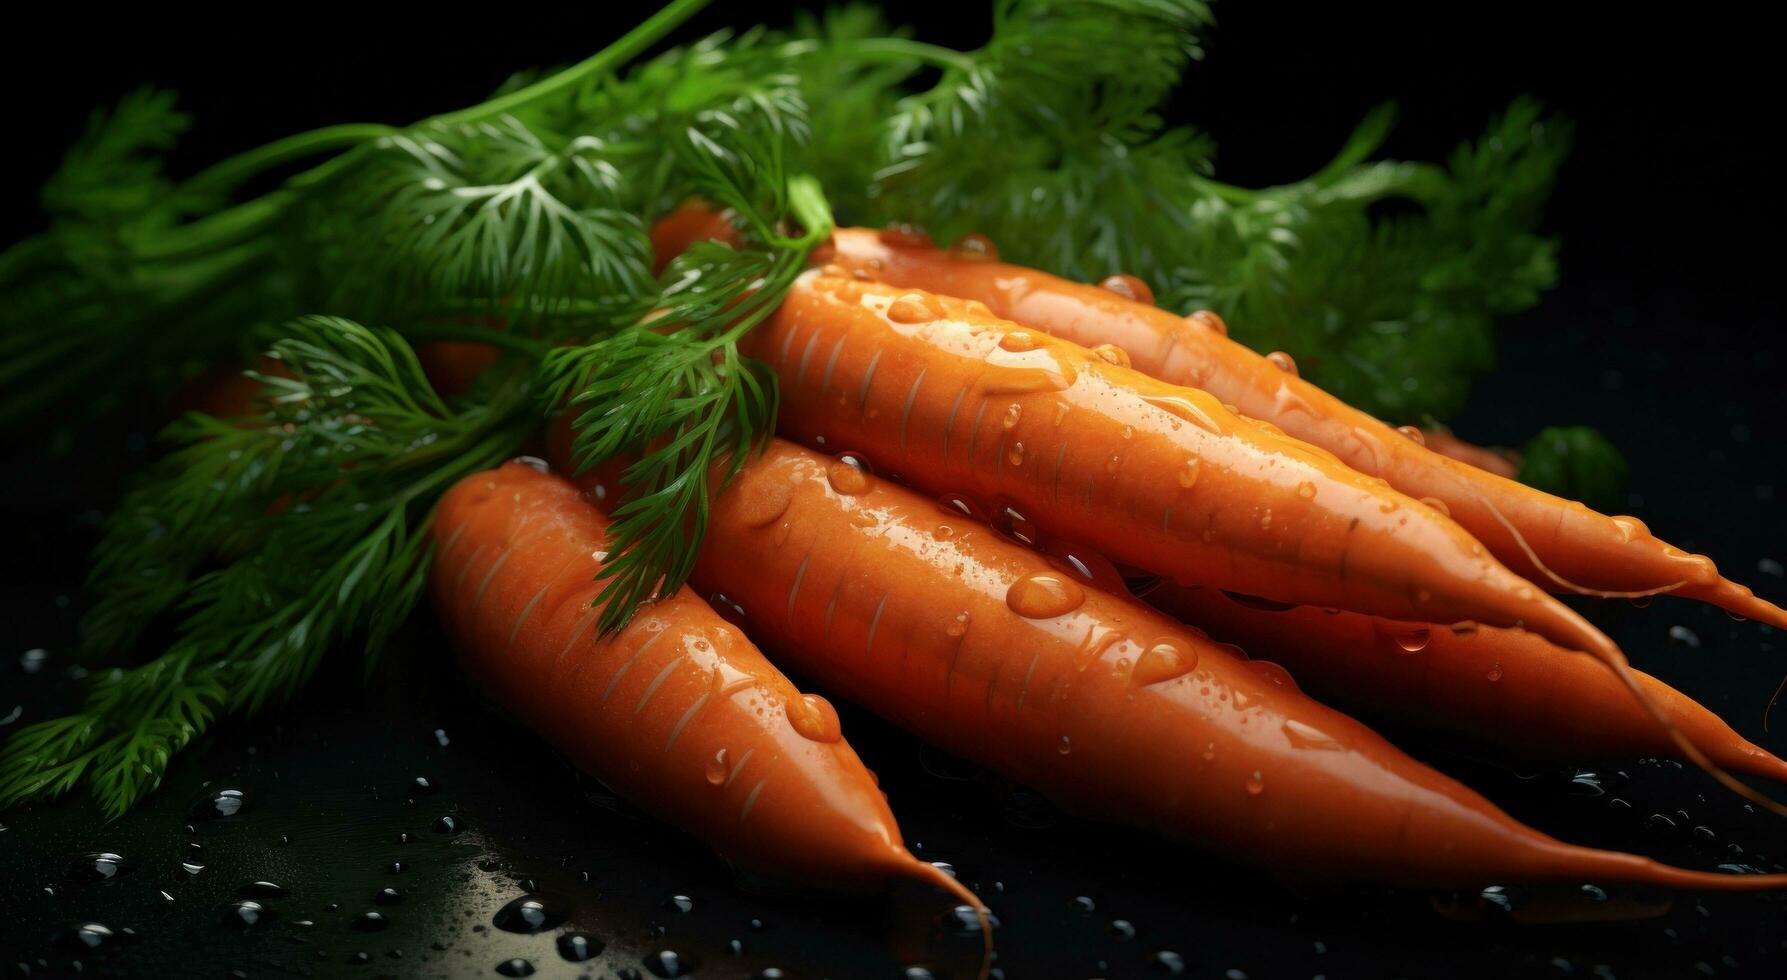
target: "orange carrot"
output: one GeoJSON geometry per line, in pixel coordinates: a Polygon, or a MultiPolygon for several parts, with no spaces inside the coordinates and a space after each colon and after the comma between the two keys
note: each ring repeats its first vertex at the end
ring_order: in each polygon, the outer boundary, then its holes
{"type": "Polygon", "coordinates": [[[1596,880],[1721,889],[1760,889],[1787,886],[1787,875],[1730,876],[1669,867],[1637,856],[1567,845],[1525,827],[1461,784],[1411,759],[1361,725],[1282,684],[1283,671],[1237,658],[1203,636],[1131,600],[1081,586],[1037,554],[857,466],[777,440],[715,500],[694,580],[739,604],[748,629],[804,673],[948,750],[1044,792],[1072,811],[1142,828],[1257,865],[1305,874],[1426,886],[1478,885],[1519,880],[1596,880]]]}
{"type": "MultiPolygon", "coordinates": [[[[1512,449],[1480,446],[1457,437],[1447,426],[1434,424],[1419,430],[1418,439],[1429,450],[1511,481],[1519,473],[1520,455],[1512,449]]],[[[1414,439],[1418,437],[1404,428],[1398,430],[1414,439]]]]}
{"type": "Polygon", "coordinates": [[[1229,339],[1221,318],[1205,312],[1182,318],[1152,306],[1148,288],[1132,277],[1114,276],[1103,289],[992,260],[990,248],[940,250],[912,242],[909,234],[887,236],[858,228],[837,232],[829,259],[892,284],[927,289],[985,303],[998,315],[1089,347],[1108,344],[1123,350],[1139,371],[1173,383],[1201,388],[1248,415],[1273,422],[1294,437],[1329,450],[1354,469],[1383,478],[1411,498],[1439,500],[1453,517],[1514,571],[1554,591],[1629,597],[1668,593],[1706,601],[1738,614],[1787,629],[1787,612],[1721,576],[1710,559],[1682,551],[1652,536],[1636,517],[1611,517],[1441,455],[1300,378],[1290,357],[1279,352],[1265,358],[1229,339]]]}
{"type": "Polygon", "coordinates": [[[696,242],[705,240],[736,241],[736,232],[726,212],[716,212],[700,201],[689,201],[654,223],[649,234],[654,256],[654,274],[661,273],[671,260],[696,242]]]}
{"type": "Polygon", "coordinates": [[[1191,584],[1212,586],[1288,602],[1440,624],[1471,622],[1529,629],[1569,649],[1591,654],[1607,667],[1688,759],[1733,791],[1784,816],[1787,810],[1713,764],[1673,725],[1635,677],[1619,648],[1578,614],[1507,570],[1437,507],[1413,500],[1270,425],[1231,413],[1206,391],[1167,384],[1130,369],[1120,349],[1093,351],[995,318],[981,304],[850,278],[830,266],[802,274],[774,315],[747,336],[741,348],[771,365],[781,382],[781,432],[809,445],[857,450],[933,493],[959,492],[1015,510],[1056,539],[1086,542],[1114,560],[1191,584]]]}
{"type": "Polygon", "coordinates": [[[521,461],[466,478],[444,496],[432,528],[438,555],[430,576],[435,604],[470,674],[495,700],[617,791],[712,845],[724,858],[744,869],[822,887],[863,887],[897,876],[924,880],[979,908],[966,886],[907,852],[881,792],[841,734],[835,712],[823,698],[799,693],[741,634],[685,589],[652,605],[615,636],[596,633],[595,581],[606,539],[606,519],[569,483],[521,461]]]}
{"type": "MultiPolygon", "coordinates": [[[[1604,669],[1526,632],[1485,627],[1461,632],[1304,607],[1284,608],[1220,592],[1163,582],[1145,593],[1148,603],[1260,658],[1282,663],[1318,699],[1372,720],[1380,719],[1425,732],[1485,760],[1543,764],[1576,764],[1622,757],[1675,754],[1675,747],[1604,669]]],[[[1787,781],[1787,763],[1741,737],[1712,712],[1658,679],[1636,671],[1640,683],[1679,729],[1723,769],[1787,781]]]]}

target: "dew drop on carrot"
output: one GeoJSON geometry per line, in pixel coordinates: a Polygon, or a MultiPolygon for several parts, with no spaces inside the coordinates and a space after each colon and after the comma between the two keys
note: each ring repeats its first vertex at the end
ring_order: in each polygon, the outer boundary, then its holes
{"type": "Polygon", "coordinates": [[[1042,343],[1036,335],[1026,330],[1014,330],[1001,335],[998,341],[998,345],[1002,350],[1013,353],[1024,353],[1038,349],[1042,343]]]}
{"type": "Polygon", "coordinates": [[[1154,303],[1154,296],[1150,287],[1142,280],[1132,275],[1122,273],[1118,273],[1107,277],[1100,282],[1100,287],[1126,299],[1150,305],[1154,303]]]}
{"type": "Polygon", "coordinates": [[[1200,464],[1198,459],[1190,456],[1179,468],[1177,474],[1177,482],[1182,489],[1191,489],[1197,482],[1200,471],[1200,464]]]}
{"type": "Polygon", "coordinates": [[[955,537],[956,533],[953,527],[947,524],[940,524],[933,530],[933,539],[940,541],[947,541],[955,537]]]}
{"type": "Polygon", "coordinates": [[[1212,413],[1218,402],[1211,396],[1198,390],[1187,390],[1183,394],[1167,395],[1144,395],[1143,400],[1152,405],[1209,432],[1221,434],[1221,429],[1212,413]]]}
{"type": "Polygon", "coordinates": [[[874,528],[881,522],[875,511],[864,508],[853,509],[850,515],[850,522],[855,526],[861,528],[874,528]]]}
{"type": "Polygon", "coordinates": [[[520,455],[508,461],[513,465],[522,466],[543,474],[551,474],[550,464],[545,460],[535,456],[527,455],[520,455]]]}
{"type": "Polygon", "coordinates": [[[1289,354],[1283,351],[1275,351],[1267,354],[1267,359],[1280,370],[1293,376],[1298,376],[1298,369],[1294,358],[1289,354]]]}
{"type": "Polygon", "coordinates": [[[1396,427],[1396,431],[1414,442],[1418,445],[1425,446],[1425,435],[1419,428],[1408,425],[1405,425],[1396,427]]]}
{"type": "Polygon", "coordinates": [[[949,251],[952,257],[970,261],[992,261],[998,259],[998,251],[994,244],[986,235],[979,233],[969,233],[959,238],[951,244],[949,251]]]}
{"type": "Polygon", "coordinates": [[[991,523],[986,511],[974,499],[960,493],[947,493],[938,498],[938,506],[953,516],[964,516],[985,523],[991,523]]]}
{"type": "Polygon", "coordinates": [[[1039,532],[1034,522],[1013,507],[1007,506],[1001,511],[995,524],[999,530],[1028,547],[1035,547],[1040,536],[1039,532]]]}
{"type": "Polygon", "coordinates": [[[1131,675],[1137,685],[1144,686],[1170,680],[1188,673],[1196,667],[1198,660],[1197,652],[1185,641],[1175,637],[1163,637],[1156,640],[1139,658],[1131,675]]]}
{"type": "Polygon", "coordinates": [[[1420,502],[1425,505],[1445,516],[1450,516],[1449,506],[1441,499],[1433,497],[1421,497],[1420,502]]]}
{"type": "Polygon", "coordinates": [[[745,611],[741,604],[723,593],[714,593],[708,600],[710,607],[724,619],[736,626],[743,627],[746,621],[745,611]]]}
{"type": "Polygon", "coordinates": [[[1225,321],[1213,311],[1201,310],[1192,313],[1187,317],[1188,321],[1201,326],[1218,334],[1226,337],[1229,332],[1225,321]]]}
{"type": "Polygon", "coordinates": [[[1311,482],[1306,481],[1299,484],[1297,488],[1298,497],[1305,499],[1312,499],[1316,493],[1316,486],[1311,482]]]}
{"type": "Polygon", "coordinates": [[[1256,675],[1274,686],[1295,691],[1298,687],[1294,679],[1287,669],[1275,662],[1255,659],[1247,661],[1246,665],[1248,669],[1256,675]]]}
{"type": "Polygon", "coordinates": [[[888,307],[886,313],[887,318],[893,322],[910,325],[930,322],[939,319],[939,314],[933,309],[929,298],[919,293],[907,293],[895,299],[888,307]]]}
{"type": "Polygon", "coordinates": [[[966,633],[971,617],[969,611],[962,611],[952,618],[945,627],[945,633],[952,638],[960,638],[966,633]]]}
{"type": "Polygon", "coordinates": [[[1064,615],[1080,607],[1086,598],[1083,589],[1065,574],[1050,570],[1030,573],[1014,581],[1008,589],[1006,599],[1008,607],[1021,616],[1031,619],[1046,619],[1064,615]]]}
{"type": "Polygon", "coordinates": [[[1486,679],[1492,682],[1499,681],[1503,675],[1503,671],[1499,661],[1490,667],[1486,674],[1486,679]]]}
{"type": "Polygon", "coordinates": [[[1014,467],[1022,466],[1025,456],[1024,444],[1020,441],[1013,441],[1008,448],[1006,456],[1008,464],[1014,467]]]}
{"type": "Polygon", "coordinates": [[[871,485],[871,469],[866,459],[853,453],[842,453],[827,467],[827,479],[833,490],[842,495],[857,495],[867,492],[871,485]]]}
{"type": "Polygon", "coordinates": [[[790,722],[798,734],[812,741],[824,743],[837,742],[841,737],[841,727],[836,711],[825,698],[814,694],[805,694],[786,702],[785,710],[790,722]]]}
{"type": "Polygon", "coordinates": [[[1629,542],[1636,538],[1649,536],[1649,530],[1643,521],[1635,517],[1621,515],[1611,518],[1624,541],[1629,542]]]}
{"type": "Polygon", "coordinates": [[[1001,420],[1002,428],[1008,431],[1016,427],[1022,416],[1022,407],[1014,401],[1008,407],[1001,420]]]}
{"type": "Polygon", "coordinates": [[[1071,753],[1072,748],[1070,736],[1063,734],[1059,739],[1057,747],[1058,754],[1065,756],[1071,753]]]}
{"type": "Polygon", "coordinates": [[[1107,461],[1107,472],[1115,474],[1120,467],[1121,459],[1121,454],[1112,454],[1107,461]]]}
{"type": "Polygon", "coordinates": [[[1302,749],[1311,749],[1332,751],[1342,749],[1341,744],[1330,735],[1306,723],[1293,719],[1284,721],[1282,729],[1287,738],[1294,747],[1302,749]]]}
{"type": "Polygon", "coordinates": [[[709,784],[717,786],[724,782],[730,767],[728,750],[720,747],[708,761],[705,767],[705,778],[709,784]]]}
{"type": "Polygon", "coordinates": [[[1392,635],[1392,640],[1399,649],[1407,653],[1416,653],[1425,649],[1430,641],[1431,631],[1425,627],[1414,627],[1395,630],[1392,635]]]}
{"type": "Polygon", "coordinates": [[[1213,761],[1216,756],[1216,744],[1212,741],[1207,743],[1201,754],[1202,758],[1206,761],[1213,761]]]}
{"type": "Polygon", "coordinates": [[[930,234],[918,225],[900,222],[887,225],[881,230],[878,237],[882,243],[896,247],[927,248],[934,247],[934,241],[930,234]]]}
{"type": "Polygon", "coordinates": [[[1452,624],[1449,628],[1454,635],[1464,637],[1473,635],[1478,631],[1479,625],[1474,621],[1466,620],[1452,624]]]}
{"type": "Polygon", "coordinates": [[[748,527],[762,527],[778,519],[788,508],[792,500],[794,488],[791,483],[766,470],[764,478],[744,480],[733,492],[739,501],[739,520],[748,527]]]}
{"type": "Polygon", "coordinates": [[[1092,352],[1103,360],[1112,365],[1124,368],[1130,368],[1132,364],[1131,358],[1124,349],[1114,344],[1106,343],[1092,347],[1092,352]]]}
{"type": "Polygon", "coordinates": [[[1245,783],[1245,788],[1248,794],[1256,796],[1264,792],[1265,785],[1262,772],[1259,770],[1254,770],[1249,776],[1245,783]]]}

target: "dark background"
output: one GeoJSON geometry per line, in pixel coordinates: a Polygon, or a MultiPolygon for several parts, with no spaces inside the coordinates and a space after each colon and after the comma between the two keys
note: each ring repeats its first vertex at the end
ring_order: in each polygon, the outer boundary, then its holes
{"type": "MultiPolygon", "coordinates": [[[[221,730],[174,769],[165,788],[129,819],[103,826],[83,801],[0,815],[0,969],[11,975],[489,975],[507,957],[527,957],[543,976],[622,975],[662,948],[699,960],[696,976],[742,976],[775,965],[812,977],[894,976],[919,963],[942,975],[971,976],[976,943],[936,919],[945,906],[919,889],[857,903],[806,900],[741,885],[697,845],[616,808],[526,733],[482,711],[457,687],[438,637],[424,621],[369,686],[351,662],[329,669],[296,706],[221,730]],[[528,889],[548,894],[609,951],[583,967],[561,961],[549,936],[515,936],[490,928],[493,912],[528,889]],[[218,924],[242,884],[275,880],[289,895],[263,902],[275,915],[245,933],[218,924]],[[135,867],[109,883],[70,881],[63,869],[83,852],[120,851],[135,867]],[[227,820],[195,820],[188,807],[227,785],[250,792],[251,807],[227,820]],[[405,892],[379,933],[352,927],[386,884],[405,892]],[[66,926],[101,921],[119,935],[94,951],[66,947],[66,926]],[[430,829],[445,814],[470,828],[454,835],[430,829]],[[688,914],[663,903],[675,893],[694,900],[688,914]]],[[[1557,187],[1549,224],[1563,238],[1563,282],[1538,309],[1506,323],[1500,370],[1481,382],[1457,430],[1480,441],[1517,444],[1546,423],[1592,423],[1628,452],[1635,512],[1676,543],[1714,555],[1730,574],[1780,602],[1787,538],[1779,507],[1786,467],[1779,265],[1778,72],[1761,12],[1685,8],[1664,19],[1625,8],[1505,2],[1494,4],[1227,4],[1173,111],[1216,135],[1221,178],[1244,184],[1294,179],[1319,167],[1371,105],[1394,97],[1404,109],[1387,154],[1436,159],[1521,92],[1533,93],[1577,122],[1577,147],[1557,187]]],[[[1787,967],[1783,903],[1769,896],[1679,896],[1659,919],[1600,925],[1462,924],[1435,916],[1422,896],[1358,891],[1312,895],[1131,834],[1076,824],[854,712],[845,728],[882,780],[922,857],[953,862],[999,914],[1001,963],[1012,977],[1147,975],[1159,950],[1179,952],[1192,976],[1780,976],[1787,967]]],[[[292,131],[350,119],[399,122],[477,101],[516,67],[579,60],[637,19],[590,5],[564,13],[517,6],[427,15],[375,27],[365,9],[219,14],[48,11],[50,24],[14,32],[0,74],[8,94],[0,242],[37,228],[33,194],[89,111],[144,80],[179,89],[198,123],[174,161],[182,171],[292,131]]],[[[0,736],[65,704],[76,685],[58,652],[72,635],[85,553],[121,475],[143,459],[150,419],[88,434],[72,458],[49,461],[40,446],[8,446],[0,509],[14,538],[0,562],[13,651],[0,658],[0,736]]],[[[1567,839],[1635,849],[1702,868],[1733,859],[1772,867],[1785,831],[1676,767],[1613,759],[1592,781],[1488,770],[1417,748],[1524,818],[1567,839]]],[[[1781,636],[1704,608],[1661,600],[1646,611],[1603,603],[1592,614],[1639,662],[1714,708],[1759,744],[1787,753],[1787,736],[1762,732],[1761,711],[1783,668],[1781,636]]],[[[927,40],[972,46],[991,20],[979,3],[897,13],[927,40]]],[[[764,4],[707,11],[680,39],[724,25],[786,21],[764,4]]]]}

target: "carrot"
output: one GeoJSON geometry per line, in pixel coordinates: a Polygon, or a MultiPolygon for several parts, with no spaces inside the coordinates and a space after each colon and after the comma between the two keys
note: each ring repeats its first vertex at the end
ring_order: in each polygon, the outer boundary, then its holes
{"type": "Polygon", "coordinates": [[[892,815],[873,778],[841,735],[835,711],[820,697],[801,694],[735,629],[684,588],[642,611],[625,630],[606,638],[595,633],[597,573],[606,537],[606,519],[567,482],[520,460],[462,481],[444,496],[431,529],[438,555],[429,577],[435,603],[469,673],[495,700],[612,788],[712,845],[725,859],[744,869],[823,887],[862,887],[893,877],[922,879],[979,908],[980,903],[964,885],[906,851],[892,815]]]}
{"type": "Polygon", "coordinates": [[[1113,276],[1102,289],[989,259],[991,247],[942,251],[913,240],[910,234],[886,235],[863,229],[841,229],[835,236],[829,259],[894,285],[922,288],[984,303],[1000,316],[1089,347],[1106,344],[1122,349],[1140,372],[1171,382],[1203,389],[1248,415],[1273,422],[1292,436],[1331,451],[1352,468],[1382,478],[1411,498],[1439,500],[1452,516],[1512,570],[1555,591],[1624,598],[1666,593],[1702,600],[1779,628],[1787,628],[1787,612],[1720,575],[1710,558],[1686,553],[1654,537],[1638,518],[1608,516],[1437,453],[1298,377],[1293,360],[1280,352],[1265,358],[1229,339],[1220,317],[1205,312],[1182,318],[1153,306],[1147,287],[1131,277],[1113,276]]]}
{"type": "Polygon", "coordinates": [[[716,212],[704,203],[692,200],[681,205],[674,211],[655,222],[649,233],[654,256],[654,274],[661,273],[671,260],[696,242],[705,240],[736,241],[736,232],[726,212],[716,212]]]}
{"type": "Polygon", "coordinates": [[[1411,434],[1406,427],[1398,430],[1412,438],[1417,438],[1429,450],[1503,478],[1514,480],[1519,472],[1520,454],[1511,449],[1480,446],[1460,438],[1444,425],[1433,424],[1419,430],[1417,434],[1411,434]]]}
{"type": "MultiPolygon", "coordinates": [[[[1478,757],[1494,761],[1546,764],[1575,764],[1621,757],[1674,754],[1675,747],[1602,668],[1526,632],[1487,627],[1461,632],[1304,607],[1283,608],[1222,592],[1162,582],[1145,593],[1149,604],[1261,658],[1284,664],[1315,697],[1370,719],[1380,719],[1433,735],[1478,757]]],[[[1720,766],[1729,770],[1787,782],[1787,763],[1742,738],[1712,712],[1655,677],[1636,671],[1639,682],[1675,725],[1720,766]]]]}
{"type": "Polygon", "coordinates": [[[1599,880],[1720,889],[1760,889],[1787,886],[1787,875],[1730,876],[1669,867],[1637,856],[1567,845],[1520,824],[1463,785],[1411,759],[1359,723],[1278,682],[1283,672],[1237,658],[1206,638],[1131,600],[1081,586],[1038,554],[857,466],[776,440],[716,499],[694,577],[699,588],[721,590],[741,608],[747,629],[805,674],[949,751],[1045,792],[1070,811],[1142,828],[1253,864],[1306,874],[1424,886],[1478,885],[1519,880],[1599,880]]]}

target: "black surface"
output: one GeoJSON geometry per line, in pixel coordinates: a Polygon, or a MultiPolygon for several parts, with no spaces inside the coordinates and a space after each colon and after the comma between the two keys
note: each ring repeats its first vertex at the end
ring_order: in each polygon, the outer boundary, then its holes
{"type": "MultiPolygon", "coordinates": [[[[699,961],[695,976],[744,976],[773,965],[810,977],[898,976],[910,964],[971,977],[978,942],[943,925],[948,902],[920,888],[853,902],[773,894],[740,883],[696,844],[615,807],[528,734],[485,712],[456,684],[439,638],[424,621],[369,684],[343,656],[294,707],[223,728],[175,767],[163,789],[136,813],[108,827],[80,800],[0,816],[0,970],[16,975],[247,976],[497,976],[497,965],[520,956],[545,976],[613,976],[665,948],[699,961]],[[528,937],[493,927],[498,909],[529,892],[545,893],[607,950],[584,965],[561,960],[552,930],[528,937]],[[120,852],[133,867],[110,882],[70,881],[68,863],[96,851],[120,852]],[[277,883],[285,896],[252,898],[272,913],[246,931],[225,924],[246,884],[277,883]],[[245,790],[250,804],[232,817],[198,821],[190,807],[227,787],[245,790]],[[115,938],[90,951],[65,930],[89,921],[109,926],[115,938]],[[373,909],[387,920],[380,932],[355,927],[373,909]],[[458,834],[433,831],[443,815],[464,825],[458,834]]],[[[1778,232],[1760,23],[1559,20],[1541,4],[1483,5],[1437,23],[1428,4],[1298,11],[1232,4],[1178,107],[1220,138],[1224,176],[1241,183],[1294,177],[1317,167],[1366,107],[1391,95],[1405,103],[1393,154],[1438,156],[1516,92],[1536,91],[1579,121],[1579,147],[1560,184],[1552,221],[1564,238],[1564,284],[1538,309],[1506,325],[1501,369],[1479,385],[1458,431],[1486,442],[1518,442],[1545,423],[1594,423],[1629,452],[1636,513],[1676,543],[1714,555],[1729,572],[1779,601],[1787,542],[1779,512],[1786,474],[1778,232]]],[[[1773,976],[1787,970],[1783,901],[1773,896],[1678,896],[1658,919],[1546,927],[1437,917],[1423,895],[1293,888],[1127,831],[1077,824],[853,711],[845,730],[887,788],[908,838],[926,859],[951,861],[1000,916],[1000,965],[1013,977],[1150,975],[1158,950],[1177,951],[1192,976],[1773,976]]],[[[160,12],[123,14],[107,38],[86,38],[74,16],[0,71],[11,76],[9,238],[32,227],[27,198],[90,106],[145,78],[180,86],[202,122],[181,162],[188,166],[301,127],[353,118],[402,119],[475,100],[512,67],[579,58],[632,20],[591,9],[543,24],[514,9],[484,21],[450,14],[380,30],[325,13],[218,42],[160,12]]],[[[75,688],[64,660],[96,517],[144,451],[142,428],[90,432],[73,459],[49,461],[36,446],[9,447],[0,510],[13,537],[0,565],[0,605],[13,645],[0,659],[0,736],[67,703],[75,688]]],[[[1734,859],[1771,868],[1787,842],[1787,824],[1750,813],[1702,777],[1669,766],[1614,759],[1591,781],[1548,772],[1529,779],[1435,757],[1522,818],[1568,839],[1637,850],[1703,868],[1734,859]]],[[[1705,608],[1661,599],[1646,610],[1599,603],[1590,612],[1633,656],[1780,753],[1787,737],[1761,731],[1761,712],[1783,669],[1782,636],[1705,608]]],[[[913,14],[931,38],[967,41],[985,24],[981,11],[913,14]]],[[[759,19],[737,10],[704,15],[704,27],[759,19]]]]}

